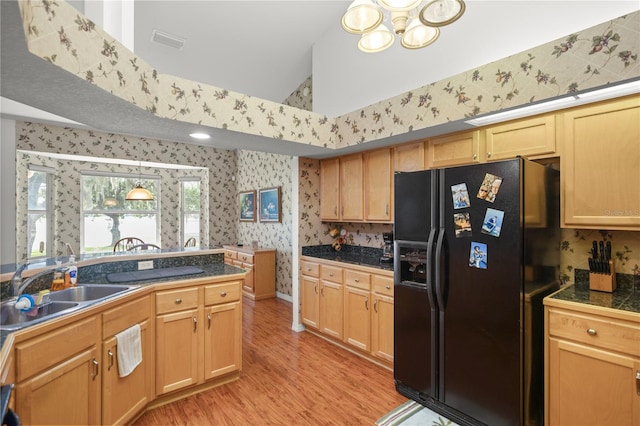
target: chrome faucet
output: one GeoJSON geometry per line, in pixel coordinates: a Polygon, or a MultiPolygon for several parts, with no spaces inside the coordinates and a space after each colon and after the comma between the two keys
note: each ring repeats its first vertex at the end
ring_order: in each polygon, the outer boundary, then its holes
{"type": "Polygon", "coordinates": [[[44,275],[52,273],[52,269],[48,268],[31,276],[30,276],[23,280],[22,276],[22,272],[26,269],[29,263],[25,263],[18,268],[15,272],[13,276],[11,281],[12,283],[13,297],[18,298],[31,283],[36,279],[44,275]]]}

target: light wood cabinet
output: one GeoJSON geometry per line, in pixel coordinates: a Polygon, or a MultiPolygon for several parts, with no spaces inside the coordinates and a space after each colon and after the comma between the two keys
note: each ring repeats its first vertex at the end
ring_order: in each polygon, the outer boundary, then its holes
{"type": "Polygon", "coordinates": [[[320,265],[319,317],[319,328],[321,332],[332,337],[342,340],[344,332],[343,327],[343,305],[344,301],[343,288],[343,269],[339,267],[320,265]]]}
{"type": "Polygon", "coordinates": [[[566,308],[558,301],[552,306],[545,306],[547,335],[547,367],[546,380],[548,425],[563,425],[597,426],[606,424],[640,426],[640,394],[638,390],[640,383],[640,317],[626,312],[612,318],[604,308],[597,311],[572,303],[565,303],[566,308]]]}
{"type": "Polygon", "coordinates": [[[370,222],[377,222],[388,223],[393,221],[393,171],[392,150],[389,148],[375,151],[370,151],[363,154],[364,164],[364,189],[365,211],[365,221],[370,222]]]}
{"type": "Polygon", "coordinates": [[[340,160],[337,156],[336,158],[327,159],[320,161],[320,213],[321,219],[329,221],[333,220],[340,221],[340,160]]]}
{"type": "Polygon", "coordinates": [[[394,343],[393,326],[394,313],[393,286],[393,271],[384,272],[370,267],[360,266],[344,266],[339,262],[324,260],[316,261],[309,257],[304,257],[301,261],[301,299],[302,323],[324,336],[328,336],[333,343],[342,342],[341,346],[356,350],[361,355],[368,359],[389,367],[393,366],[393,347],[394,343]]]}
{"type": "Polygon", "coordinates": [[[243,294],[253,300],[259,300],[276,297],[276,250],[269,248],[258,248],[242,247],[231,245],[224,245],[225,253],[225,263],[247,270],[243,287],[243,294]]]}
{"type": "Polygon", "coordinates": [[[519,156],[530,158],[542,156],[556,155],[556,137],[555,114],[548,114],[529,118],[522,119],[488,127],[484,129],[484,140],[485,144],[484,157],[487,161],[495,161],[515,158],[519,156]]]}
{"type": "Polygon", "coordinates": [[[427,165],[428,169],[479,163],[483,158],[481,142],[481,133],[479,129],[473,131],[460,133],[429,139],[427,146],[427,165]]]}
{"type": "Polygon", "coordinates": [[[640,96],[635,95],[615,101],[611,101],[573,109],[562,114],[561,194],[562,227],[574,228],[621,230],[640,230],[640,173],[638,169],[640,162],[640,96]]]}
{"type": "Polygon", "coordinates": [[[300,281],[301,289],[301,307],[302,323],[315,329],[319,329],[319,264],[317,263],[304,260],[300,262],[301,266],[301,277],[300,281]]]}
{"type": "Polygon", "coordinates": [[[425,146],[426,142],[420,141],[421,142],[416,142],[399,145],[394,147],[393,151],[394,165],[394,170],[397,171],[408,172],[424,170],[427,168],[425,161],[426,157],[425,151],[425,146]]]}
{"type": "Polygon", "coordinates": [[[242,282],[238,280],[210,284],[204,286],[180,288],[156,293],[156,393],[160,395],[188,387],[225,374],[241,370],[241,305],[240,298],[242,282]]]}
{"type": "Polygon", "coordinates": [[[99,345],[100,328],[99,322],[94,316],[17,344],[15,350],[17,383],[15,388],[16,412],[23,424],[101,424],[100,396],[101,388],[99,345]]]}
{"type": "Polygon", "coordinates": [[[364,217],[364,201],[363,178],[363,157],[361,153],[340,158],[340,219],[343,221],[362,221],[364,217]]]}
{"type": "Polygon", "coordinates": [[[153,324],[151,320],[151,300],[149,295],[102,313],[102,320],[103,337],[102,348],[102,424],[108,425],[115,424],[126,424],[142,412],[153,399],[154,357],[152,351],[153,324]],[[128,376],[120,377],[118,367],[117,334],[136,324],[140,326],[142,357],[141,363],[128,376]]]}

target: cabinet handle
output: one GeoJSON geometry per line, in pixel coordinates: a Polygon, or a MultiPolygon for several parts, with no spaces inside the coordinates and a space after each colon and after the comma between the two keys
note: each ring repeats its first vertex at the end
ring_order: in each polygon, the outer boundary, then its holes
{"type": "Polygon", "coordinates": [[[324,292],[323,294],[324,286],[321,286],[320,293],[323,298],[324,296],[324,292]]]}
{"type": "Polygon", "coordinates": [[[331,271],[329,274],[330,277],[333,277],[333,273],[331,271]]]}
{"type": "Polygon", "coordinates": [[[490,158],[491,156],[491,152],[487,152],[487,158],[490,158]]]}
{"type": "Polygon", "coordinates": [[[224,291],[223,291],[220,293],[221,297],[226,297],[227,293],[224,291]]]}
{"type": "Polygon", "coordinates": [[[92,359],[92,363],[94,367],[94,375],[92,376],[92,380],[95,380],[99,373],[99,362],[97,361],[95,357],[92,359]]]}
{"type": "Polygon", "coordinates": [[[391,288],[390,285],[385,285],[385,288],[388,290],[391,288]]]}
{"type": "Polygon", "coordinates": [[[638,395],[640,395],[640,370],[637,370],[636,373],[636,390],[638,395]]]}
{"type": "Polygon", "coordinates": [[[389,213],[389,206],[387,203],[385,206],[385,215],[388,215],[389,213]]]}
{"type": "Polygon", "coordinates": [[[365,299],[365,309],[367,310],[369,309],[368,305],[369,299],[367,296],[365,299]]]}
{"type": "Polygon", "coordinates": [[[194,328],[194,332],[198,331],[197,330],[197,319],[194,315],[193,320],[194,328]]]}
{"type": "Polygon", "coordinates": [[[308,273],[309,272],[311,271],[311,268],[308,268],[306,269],[308,273]]]}
{"type": "Polygon", "coordinates": [[[113,367],[113,353],[111,349],[109,349],[108,352],[109,360],[108,369],[110,372],[112,365],[113,367]]]}
{"type": "Polygon", "coordinates": [[[337,206],[335,206],[334,209],[334,215],[337,215],[337,206]]]}
{"type": "Polygon", "coordinates": [[[211,313],[208,313],[207,317],[208,319],[208,329],[212,328],[211,327],[211,313]]]}
{"type": "Polygon", "coordinates": [[[378,299],[375,299],[374,302],[374,309],[375,313],[378,313],[377,304],[378,306],[378,299]]]}
{"type": "Polygon", "coordinates": [[[475,152],[472,156],[472,159],[475,160],[477,159],[477,155],[475,152]]]}
{"type": "Polygon", "coordinates": [[[180,298],[178,298],[175,300],[175,304],[180,304],[182,303],[182,299],[180,298]]]}
{"type": "Polygon", "coordinates": [[[317,296],[318,293],[317,284],[314,284],[314,291],[317,296]]]}
{"type": "Polygon", "coordinates": [[[587,329],[586,331],[589,335],[593,336],[597,335],[597,331],[595,329],[591,328],[587,329]]]}
{"type": "Polygon", "coordinates": [[[355,280],[354,278],[354,282],[358,283],[359,281],[360,280],[356,278],[355,280]]]}

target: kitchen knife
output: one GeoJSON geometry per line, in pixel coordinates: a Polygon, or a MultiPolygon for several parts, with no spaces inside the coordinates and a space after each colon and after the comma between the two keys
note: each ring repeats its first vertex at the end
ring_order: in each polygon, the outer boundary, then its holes
{"type": "Polygon", "coordinates": [[[599,244],[599,253],[600,259],[604,259],[604,254],[605,256],[604,249],[604,243],[601,239],[598,244],[599,244]]]}
{"type": "Polygon", "coordinates": [[[605,258],[605,269],[607,274],[611,274],[611,267],[609,261],[610,263],[611,257],[611,243],[612,242],[608,241],[606,243],[604,256],[605,258]]]}
{"type": "Polygon", "coordinates": [[[590,272],[594,273],[595,271],[595,267],[594,262],[596,261],[592,258],[588,258],[589,268],[590,272]]]}
{"type": "Polygon", "coordinates": [[[592,252],[592,257],[593,259],[597,259],[598,257],[598,248],[597,241],[594,240],[592,243],[591,254],[592,252]]]}

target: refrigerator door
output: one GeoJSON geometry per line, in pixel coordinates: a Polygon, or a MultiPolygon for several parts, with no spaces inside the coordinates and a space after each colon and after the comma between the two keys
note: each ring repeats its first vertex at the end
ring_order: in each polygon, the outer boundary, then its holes
{"type": "Polygon", "coordinates": [[[519,424],[521,420],[521,332],[522,284],[521,275],[523,247],[521,221],[521,159],[476,166],[458,167],[440,171],[439,206],[439,233],[436,251],[436,292],[439,307],[439,400],[449,406],[488,425],[508,425],[519,424]],[[490,196],[491,184],[498,179],[499,187],[490,196]]]}
{"type": "Polygon", "coordinates": [[[435,205],[430,199],[437,189],[435,185],[437,176],[435,170],[431,171],[397,172],[394,176],[394,240],[401,240],[427,242],[431,228],[431,224],[434,219],[435,211],[435,205]]]}

